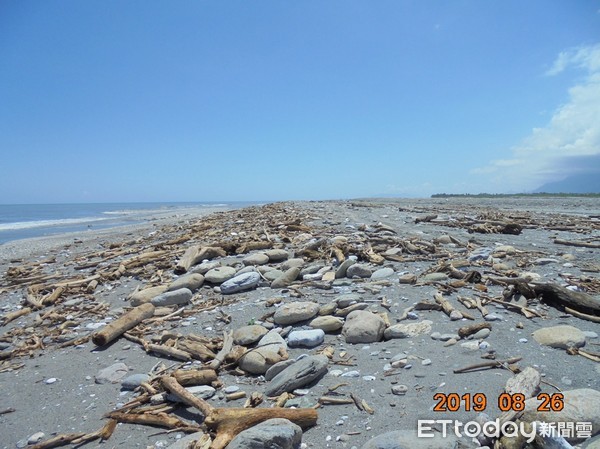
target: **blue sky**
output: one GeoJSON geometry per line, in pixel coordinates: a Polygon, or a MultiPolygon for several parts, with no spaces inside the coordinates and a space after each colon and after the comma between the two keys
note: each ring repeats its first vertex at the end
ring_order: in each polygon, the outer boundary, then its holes
{"type": "Polygon", "coordinates": [[[515,0],[263,1],[40,1],[3,0],[0,7],[0,203],[147,201],[197,201],[349,198],[378,195],[425,196],[440,192],[522,192],[573,174],[600,169],[600,1],[515,0]],[[583,167],[569,160],[588,161],[583,167]]]}

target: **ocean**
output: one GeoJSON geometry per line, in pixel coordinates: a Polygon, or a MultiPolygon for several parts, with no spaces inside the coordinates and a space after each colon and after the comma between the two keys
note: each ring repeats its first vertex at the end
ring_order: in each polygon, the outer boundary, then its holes
{"type": "Polygon", "coordinates": [[[156,214],[185,213],[186,209],[211,208],[219,207],[228,208],[242,207],[257,203],[245,202],[219,203],[215,202],[191,203],[99,203],[77,204],[35,204],[13,205],[0,205],[0,244],[10,241],[27,238],[61,234],[70,232],[101,229],[143,222],[156,214]]]}

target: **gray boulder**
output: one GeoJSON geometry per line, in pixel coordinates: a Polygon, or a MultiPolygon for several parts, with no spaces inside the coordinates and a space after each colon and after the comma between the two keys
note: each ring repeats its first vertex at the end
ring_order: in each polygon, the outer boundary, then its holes
{"type": "Polygon", "coordinates": [[[256,272],[245,272],[247,273],[240,274],[222,283],[220,287],[222,294],[232,294],[252,289],[257,286],[261,279],[260,274],[256,272]]]}
{"type": "Polygon", "coordinates": [[[381,341],[385,327],[385,322],[381,317],[368,311],[360,310],[356,310],[348,314],[346,321],[342,329],[342,333],[345,337],[347,343],[371,343],[381,341]]]}
{"type": "Polygon", "coordinates": [[[321,355],[309,356],[301,359],[291,365],[282,371],[273,378],[265,392],[266,396],[277,396],[285,392],[291,392],[314,381],[327,373],[328,357],[321,355]]]}
{"type": "Polygon", "coordinates": [[[286,419],[278,418],[274,418],[263,422],[241,432],[227,445],[227,449],[296,449],[300,448],[302,437],[302,431],[299,426],[286,419]]]}

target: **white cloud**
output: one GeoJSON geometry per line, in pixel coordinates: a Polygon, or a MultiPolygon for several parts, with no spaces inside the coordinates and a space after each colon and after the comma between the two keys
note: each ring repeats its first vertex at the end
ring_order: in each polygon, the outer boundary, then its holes
{"type": "Polygon", "coordinates": [[[577,84],[570,88],[568,101],[554,112],[546,127],[533,129],[530,135],[512,149],[512,157],[492,161],[486,166],[474,169],[471,173],[477,175],[486,175],[491,183],[490,191],[525,191],[533,189],[546,182],[565,178],[570,174],[560,162],[566,158],[596,155],[600,154],[600,44],[592,46],[576,48],[559,54],[552,67],[546,74],[555,75],[573,67],[586,70],[585,77],[577,84]]]}

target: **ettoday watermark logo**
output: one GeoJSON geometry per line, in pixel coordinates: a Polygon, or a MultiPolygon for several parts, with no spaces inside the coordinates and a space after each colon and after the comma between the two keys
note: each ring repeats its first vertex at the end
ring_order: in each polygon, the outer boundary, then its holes
{"type": "Polygon", "coordinates": [[[435,420],[418,420],[418,427],[417,436],[420,438],[431,438],[435,436],[434,429],[434,425],[441,428],[441,433],[442,437],[446,438],[451,431],[456,437],[461,438],[464,436],[472,438],[483,435],[489,438],[499,438],[503,436],[515,437],[520,435],[525,437],[528,443],[534,440],[536,433],[536,425],[526,428],[524,423],[515,423],[510,421],[501,423],[499,419],[482,424],[476,421],[469,421],[464,423],[458,420],[439,419],[435,420]]]}
{"type": "Polygon", "coordinates": [[[460,438],[465,437],[474,438],[482,435],[486,437],[498,439],[503,436],[512,437],[523,436],[529,444],[535,439],[536,435],[545,436],[557,436],[569,438],[573,437],[582,438],[590,438],[592,431],[592,422],[565,423],[561,422],[555,423],[550,422],[517,423],[510,421],[501,423],[499,419],[482,424],[476,421],[462,422],[458,420],[438,419],[436,420],[418,420],[417,437],[422,438],[431,438],[435,436],[435,431],[440,431],[442,437],[446,437],[451,433],[460,438]]]}

